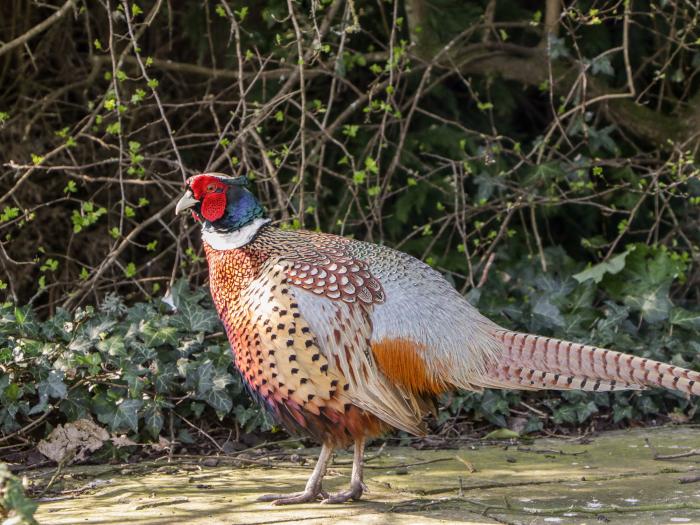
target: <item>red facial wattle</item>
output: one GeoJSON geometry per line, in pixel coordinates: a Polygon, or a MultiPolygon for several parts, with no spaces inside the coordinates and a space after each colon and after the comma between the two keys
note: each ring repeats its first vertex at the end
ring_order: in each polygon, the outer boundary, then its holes
{"type": "Polygon", "coordinates": [[[211,222],[218,220],[223,217],[226,209],[226,193],[214,193],[207,193],[202,200],[201,209],[201,213],[204,218],[211,222]]]}

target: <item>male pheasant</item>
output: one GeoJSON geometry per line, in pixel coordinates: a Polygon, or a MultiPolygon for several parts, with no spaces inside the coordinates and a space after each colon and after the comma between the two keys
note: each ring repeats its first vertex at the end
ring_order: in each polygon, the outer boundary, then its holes
{"type": "Polygon", "coordinates": [[[508,331],[482,316],[440,274],[421,261],[390,248],[322,233],[281,230],[270,225],[259,202],[245,187],[246,179],[208,172],[187,179],[186,192],[177,204],[176,214],[189,209],[202,226],[202,236],[209,267],[211,293],[231,344],[235,363],[250,393],[289,430],[307,433],[322,444],[321,455],[302,493],[266,496],[261,499],[281,504],[300,503],[320,499],[329,504],[360,498],[365,488],[362,481],[364,441],[394,427],[419,435],[423,432],[422,420],[436,395],[455,389],[479,390],[483,388],[609,391],[659,386],[694,395],[700,394],[700,373],[671,365],[592,346],[508,331]],[[330,496],[322,490],[321,482],[333,449],[355,443],[350,489],[330,496]]]}

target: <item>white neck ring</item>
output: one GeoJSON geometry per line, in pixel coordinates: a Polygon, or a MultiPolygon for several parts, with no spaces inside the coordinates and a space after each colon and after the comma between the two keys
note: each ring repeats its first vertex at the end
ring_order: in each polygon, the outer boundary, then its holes
{"type": "Polygon", "coordinates": [[[204,226],[202,230],[202,239],[215,250],[222,251],[236,249],[246,245],[254,238],[260,228],[271,221],[267,218],[256,218],[250,223],[237,230],[230,232],[219,232],[211,228],[204,226]]]}

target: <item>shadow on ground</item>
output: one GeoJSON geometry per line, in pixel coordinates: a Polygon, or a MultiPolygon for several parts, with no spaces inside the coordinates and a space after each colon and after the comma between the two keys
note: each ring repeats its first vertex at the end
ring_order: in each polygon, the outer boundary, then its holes
{"type": "MultiPolygon", "coordinates": [[[[41,524],[62,525],[88,524],[113,525],[126,523],[143,525],[190,524],[194,525],[257,524],[409,524],[456,523],[463,524],[620,524],[649,525],[683,523],[700,524],[700,482],[682,484],[681,479],[700,475],[700,455],[659,462],[645,441],[646,437],[659,454],[678,454],[700,448],[700,427],[688,426],[613,432],[598,436],[585,444],[555,439],[540,439],[530,444],[510,447],[492,445],[437,451],[421,451],[406,447],[388,448],[367,463],[366,481],[370,491],[362,502],[333,506],[313,504],[282,508],[254,501],[263,493],[301,490],[312,466],[278,462],[271,464],[223,465],[208,467],[193,464],[80,467],[67,469],[66,491],[72,482],[76,492],[64,492],[60,499],[40,502],[37,518],[41,524]]],[[[338,455],[324,486],[336,491],[348,482],[349,469],[347,452],[338,455]]],[[[49,471],[37,475],[50,476],[49,471]]]]}

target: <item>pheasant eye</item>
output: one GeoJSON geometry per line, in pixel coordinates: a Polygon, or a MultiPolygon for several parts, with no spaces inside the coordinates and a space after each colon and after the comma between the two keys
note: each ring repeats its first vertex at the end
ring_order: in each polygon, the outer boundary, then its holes
{"type": "Polygon", "coordinates": [[[208,192],[212,192],[216,190],[216,185],[212,183],[211,183],[207,186],[206,191],[208,192]]]}

